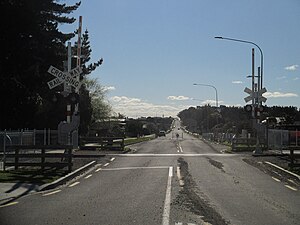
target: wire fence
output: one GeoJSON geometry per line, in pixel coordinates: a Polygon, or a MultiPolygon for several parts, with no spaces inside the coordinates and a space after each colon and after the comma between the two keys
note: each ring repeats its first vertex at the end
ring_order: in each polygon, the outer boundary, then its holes
{"type": "Polygon", "coordinates": [[[0,151],[4,151],[6,146],[13,145],[57,145],[58,143],[58,131],[56,130],[47,129],[39,130],[33,129],[35,130],[25,130],[11,131],[3,130],[5,131],[0,131],[0,151]]]}
{"type": "Polygon", "coordinates": [[[273,129],[269,129],[268,132],[268,148],[271,150],[281,150],[289,147],[290,146],[299,146],[300,144],[300,131],[296,130],[293,131],[289,130],[283,130],[273,129]]]}

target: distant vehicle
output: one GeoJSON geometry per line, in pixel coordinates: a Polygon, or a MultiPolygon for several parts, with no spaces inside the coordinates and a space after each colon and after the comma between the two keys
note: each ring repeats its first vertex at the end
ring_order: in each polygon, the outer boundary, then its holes
{"type": "Polygon", "coordinates": [[[158,135],[159,137],[162,136],[166,136],[166,132],[164,131],[159,131],[158,135]]]}

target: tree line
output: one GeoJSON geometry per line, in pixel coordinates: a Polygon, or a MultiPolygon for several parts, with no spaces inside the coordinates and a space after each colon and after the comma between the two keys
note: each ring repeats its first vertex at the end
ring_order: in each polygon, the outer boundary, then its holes
{"type": "MultiPolygon", "coordinates": [[[[60,94],[63,90],[62,85],[50,90],[46,83],[55,77],[47,73],[49,66],[52,65],[63,71],[64,69],[63,61],[67,60],[67,54],[66,43],[72,39],[77,34],[77,30],[70,33],[64,33],[58,28],[62,25],[74,24],[77,20],[69,15],[77,10],[81,2],[70,5],[63,4],[56,0],[1,0],[0,5],[2,11],[0,15],[1,22],[0,29],[1,54],[0,55],[0,130],[7,129],[30,128],[46,128],[57,129],[57,126],[60,121],[66,120],[66,103],[67,99],[60,94]]],[[[82,54],[81,63],[83,71],[80,79],[83,84],[80,89],[80,113],[81,117],[80,130],[82,134],[86,133],[93,122],[110,115],[111,109],[104,99],[105,95],[105,90],[95,79],[91,79],[87,76],[104,62],[102,58],[95,62],[90,62],[90,56],[92,51],[89,40],[89,33],[86,29],[82,36],[82,54]]],[[[77,44],[76,41],[72,49],[73,55],[76,55],[77,44]]],[[[72,68],[76,65],[76,59],[73,59],[72,68]]]]}
{"type": "MultiPolygon", "coordinates": [[[[191,107],[180,112],[179,112],[178,116],[181,120],[184,126],[186,126],[188,130],[202,134],[203,133],[213,132],[224,133],[240,133],[244,129],[250,131],[252,126],[251,123],[251,113],[247,112],[243,107],[229,107],[223,106],[219,108],[213,107],[209,105],[199,107],[191,107]]],[[[300,123],[300,112],[297,107],[289,106],[285,107],[281,106],[275,106],[269,107],[265,106],[262,111],[259,118],[262,121],[271,121],[273,122],[276,117],[280,117],[284,119],[281,125],[300,123]]]]}

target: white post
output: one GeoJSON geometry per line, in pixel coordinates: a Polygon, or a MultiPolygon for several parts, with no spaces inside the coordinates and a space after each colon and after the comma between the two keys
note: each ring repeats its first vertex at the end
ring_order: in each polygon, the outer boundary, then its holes
{"type": "MultiPolygon", "coordinates": [[[[71,68],[71,61],[72,57],[71,48],[71,42],[68,42],[68,47],[67,51],[68,55],[67,66],[67,71],[70,72],[71,68]]],[[[71,121],[71,105],[69,104],[67,104],[67,123],[70,123],[71,121]]],[[[68,92],[69,93],[73,92],[72,91],[72,87],[65,82],[64,85],[64,91],[68,92]]]]}
{"type": "MultiPolygon", "coordinates": [[[[68,56],[67,63],[67,72],[70,72],[71,68],[71,61],[72,57],[71,48],[71,42],[68,42],[67,51],[68,56]]],[[[71,86],[69,85],[65,82],[64,83],[64,91],[71,93],[71,86]]]]}
{"type": "MultiPolygon", "coordinates": [[[[81,42],[82,26],[82,16],[79,16],[79,21],[78,34],[77,49],[77,67],[80,67],[81,65],[81,42]]],[[[79,83],[80,79],[80,76],[77,76],[77,80],[79,83]]],[[[76,92],[79,93],[79,89],[80,88],[76,89],[76,92]]]]}

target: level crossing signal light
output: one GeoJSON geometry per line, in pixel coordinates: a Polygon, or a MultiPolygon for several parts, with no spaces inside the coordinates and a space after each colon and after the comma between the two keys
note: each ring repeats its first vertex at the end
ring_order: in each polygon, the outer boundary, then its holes
{"type": "Polygon", "coordinates": [[[79,103],[79,94],[74,92],[72,93],[70,93],[67,97],[67,101],[71,104],[75,104],[79,103]]]}
{"type": "Polygon", "coordinates": [[[255,117],[259,117],[261,115],[259,114],[265,111],[265,107],[261,105],[256,105],[246,104],[248,105],[244,106],[244,110],[248,113],[251,113],[253,110],[254,112],[255,117]],[[254,107],[254,110],[253,108],[254,107]]]}
{"type": "Polygon", "coordinates": [[[249,113],[252,112],[252,105],[247,104],[249,105],[244,106],[244,110],[249,113]]]}

